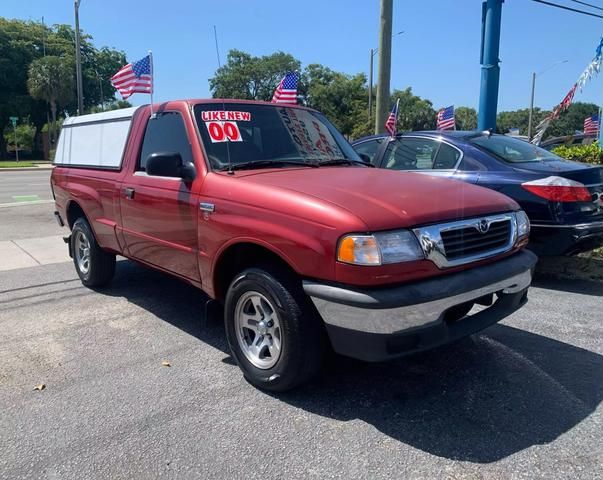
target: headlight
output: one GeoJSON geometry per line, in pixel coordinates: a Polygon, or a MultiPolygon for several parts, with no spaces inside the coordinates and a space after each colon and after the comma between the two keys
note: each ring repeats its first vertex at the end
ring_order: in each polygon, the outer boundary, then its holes
{"type": "Polygon", "coordinates": [[[525,237],[529,236],[530,230],[530,223],[529,219],[527,215],[523,210],[518,210],[515,214],[517,225],[517,233],[518,239],[522,239],[525,237]]]}
{"type": "Polygon", "coordinates": [[[416,238],[413,233],[405,230],[398,231],[379,233],[372,235],[347,235],[340,240],[338,248],[338,260],[345,263],[360,265],[377,265],[397,263],[417,260],[424,258],[423,253],[416,238]]]}

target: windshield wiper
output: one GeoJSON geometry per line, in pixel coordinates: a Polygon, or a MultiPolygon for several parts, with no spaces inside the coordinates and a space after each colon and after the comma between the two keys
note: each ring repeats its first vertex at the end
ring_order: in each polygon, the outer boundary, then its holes
{"type": "Polygon", "coordinates": [[[336,165],[361,165],[373,168],[376,167],[372,164],[361,161],[344,158],[336,158],[338,159],[333,159],[319,162],[318,164],[319,166],[336,165]]]}
{"type": "Polygon", "coordinates": [[[292,165],[309,167],[316,168],[318,165],[311,163],[301,161],[283,160],[254,160],[256,161],[251,161],[233,164],[219,169],[220,171],[233,170],[231,171],[238,170],[258,168],[267,168],[275,166],[279,167],[292,165]]]}

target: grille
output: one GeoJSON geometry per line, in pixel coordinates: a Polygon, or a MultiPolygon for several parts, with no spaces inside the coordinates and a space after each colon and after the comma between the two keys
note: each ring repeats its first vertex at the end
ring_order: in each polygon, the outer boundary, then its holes
{"type": "Polygon", "coordinates": [[[456,260],[466,257],[494,251],[503,248],[509,244],[512,230],[511,225],[511,220],[507,219],[499,221],[492,222],[487,232],[481,233],[476,227],[471,226],[450,230],[441,231],[440,234],[442,239],[445,255],[448,260],[456,260]]]}

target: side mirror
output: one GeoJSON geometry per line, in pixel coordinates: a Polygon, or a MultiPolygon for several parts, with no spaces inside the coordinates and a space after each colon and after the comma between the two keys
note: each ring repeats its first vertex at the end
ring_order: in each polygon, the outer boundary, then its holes
{"type": "Polygon", "coordinates": [[[368,164],[372,163],[370,158],[367,154],[363,153],[357,153],[359,157],[360,157],[362,161],[368,164]]]}
{"type": "Polygon", "coordinates": [[[146,162],[146,174],[152,176],[160,176],[181,178],[185,181],[191,181],[195,179],[196,175],[196,171],[192,162],[183,162],[181,155],[175,152],[157,152],[149,155],[146,162]]]}

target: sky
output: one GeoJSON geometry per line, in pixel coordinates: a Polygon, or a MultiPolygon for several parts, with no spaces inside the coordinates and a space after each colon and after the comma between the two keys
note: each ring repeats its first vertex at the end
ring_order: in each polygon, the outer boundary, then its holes
{"type": "MultiPolygon", "coordinates": [[[[80,28],[93,36],[95,46],[109,46],[125,51],[129,61],[140,60],[151,48],[154,57],[155,101],[183,98],[202,98],[211,96],[208,79],[213,76],[217,65],[213,25],[217,28],[221,58],[224,63],[228,50],[236,48],[260,57],[280,50],[291,54],[305,65],[318,62],[334,70],[352,74],[362,72],[368,75],[370,49],[378,46],[379,0],[304,0],[294,3],[272,0],[127,0],[80,0],[80,28]]],[[[392,39],[392,89],[411,87],[415,94],[430,99],[436,108],[451,105],[477,107],[479,102],[481,9],[481,0],[394,0],[393,32],[405,31],[392,39]]],[[[506,0],[503,6],[500,58],[501,72],[498,111],[529,107],[532,72],[547,71],[537,76],[535,105],[548,109],[559,103],[591,60],[603,31],[603,20],[553,8],[527,0],[506,0]]],[[[44,21],[48,24],[73,23],[73,0],[0,0],[0,17],[44,21]]],[[[603,74],[576,94],[575,100],[603,104],[603,74]]],[[[148,96],[137,94],[129,99],[135,104],[148,103],[148,96]]],[[[570,0],[554,0],[565,5],[584,8],[570,0]]],[[[590,0],[586,3],[603,6],[603,0],[590,0]]]]}

